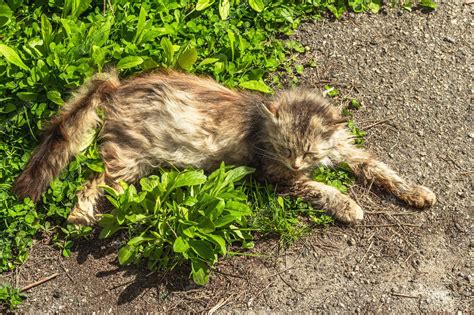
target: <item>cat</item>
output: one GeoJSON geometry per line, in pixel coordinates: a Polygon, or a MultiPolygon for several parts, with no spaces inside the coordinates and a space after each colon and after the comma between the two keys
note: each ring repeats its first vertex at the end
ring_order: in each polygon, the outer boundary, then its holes
{"type": "Polygon", "coordinates": [[[354,144],[345,119],[327,100],[308,89],[297,89],[270,96],[231,90],[210,79],[170,70],[162,70],[120,81],[114,72],[96,75],[66,104],[60,114],[53,119],[41,142],[22,173],[15,182],[13,190],[21,198],[28,197],[37,202],[50,182],[87,143],[98,129],[97,141],[106,172],[92,176],[77,195],[77,203],[68,217],[69,222],[79,225],[91,225],[96,221],[95,204],[103,192],[100,185],[107,184],[117,187],[117,181],[134,182],[158,168],[174,167],[181,168],[193,167],[211,171],[217,168],[223,160],[228,165],[247,165],[257,169],[257,178],[276,185],[280,193],[302,198],[318,208],[323,207],[338,220],[348,223],[357,223],[363,219],[363,210],[355,201],[335,188],[312,180],[309,176],[313,168],[322,165],[329,166],[343,162],[363,181],[379,185],[410,205],[420,208],[432,206],[436,201],[435,194],[427,188],[407,182],[391,169],[354,144]]]}

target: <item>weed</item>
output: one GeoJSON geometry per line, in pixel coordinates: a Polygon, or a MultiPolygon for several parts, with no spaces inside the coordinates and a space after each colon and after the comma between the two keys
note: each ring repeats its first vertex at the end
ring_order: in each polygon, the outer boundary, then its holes
{"type": "Polygon", "coordinates": [[[5,283],[1,285],[0,286],[0,311],[2,306],[7,307],[11,310],[15,308],[17,306],[23,301],[26,296],[26,295],[16,288],[13,288],[10,283],[5,283]]]}

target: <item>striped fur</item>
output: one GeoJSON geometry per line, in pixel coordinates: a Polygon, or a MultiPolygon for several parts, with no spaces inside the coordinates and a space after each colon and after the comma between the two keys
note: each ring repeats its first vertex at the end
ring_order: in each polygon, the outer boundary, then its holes
{"type": "Polygon", "coordinates": [[[78,224],[89,225],[95,221],[94,207],[101,194],[100,184],[116,185],[118,180],[133,182],[151,173],[158,167],[193,167],[213,171],[222,161],[235,165],[256,166],[260,179],[276,183],[282,192],[301,197],[320,207],[324,207],[342,221],[351,223],[362,219],[363,211],[353,200],[330,187],[310,180],[308,176],[312,168],[320,164],[328,165],[345,161],[362,178],[380,185],[412,205],[419,207],[431,206],[435,201],[435,195],[426,188],[407,183],[381,162],[375,160],[367,153],[354,147],[344,120],[336,109],[312,91],[303,89],[283,92],[271,97],[230,90],[209,79],[171,71],[162,71],[136,77],[120,82],[113,73],[95,77],[65,106],[63,111],[55,118],[22,174],[16,180],[14,190],[19,197],[29,197],[37,202],[49,183],[81,149],[88,135],[101,124],[98,140],[102,159],[105,165],[105,173],[93,177],[78,194],[78,203],[69,216],[69,221],[78,224]],[[97,114],[99,110],[106,115],[102,122],[97,114]]]}

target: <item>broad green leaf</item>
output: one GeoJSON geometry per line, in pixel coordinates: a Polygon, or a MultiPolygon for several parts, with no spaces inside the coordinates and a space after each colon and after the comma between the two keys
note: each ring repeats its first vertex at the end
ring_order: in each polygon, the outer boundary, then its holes
{"type": "Polygon", "coordinates": [[[206,264],[202,262],[197,259],[193,259],[191,263],[192,269],[192,274],[193,280],[196,284],[200,285],[204,285],[208,283],[209,279],[209,268],[206,264]]]}
{"type": "Polygon", "coordinates": [[[0,26],[3,26],[9,23],[12,16],[12,12],[10,8],[7,4],[1,3],[0,4],[0,26]]]}
{"type": "Polygon", "coordinates": [[[152,241],[156,239],[154,237],[139,235],[141,236],[137,236],[131,239],[127,242],[128,245],[133,246],[137,245],[145,241],[152,241]]]}
{"type": "Polygon", "coordinates": [[[220,0],[219,3],[219,14],[222,20],[226,20],[228,18],[230,10],[230,0],[220,0]]]}
{"type": "Polygon", "coordinates": [[[153,192],[153,190],[157,187],[159,183],[158,180],[159,180],[158,176],[154,175],[147,178],[143,177],[145,178],[140,179],[140,183],[142,190],[149,192],[153,192]]]}
{"type": "Polygon", "coordinates": [[[135,247],[128,245],[121,247],[118,253],[118,257],[120,265],[124,265],[130,262],[130,261],[135,255],[136,251],[135,247]]]}
{"type": "Polygon", "coordinates": [[[378,13],[381,7],[382,3],[381,2],[383,1],[379,0],[373,0],[368,4],[368,8],[372,11],[371,12],[375,14],[378,13]]]}
{"type": "Polygon", "coordinates": [[[177,253],[182,253],[188,250],[190,246],[189,245],[187,241],[180,236],[174,241],[173,247],[173,251],[177,253]]]}
{"type": "Polygon", "coordinates": [[[146,19],[147,14],[144,5],[141,5],[140,11],[137,24],[137,27],[133,41],[135,43],[139,42],[139,40],[142,35],[144,31],[146,19]]]}
{"type": "Polygon", "coordinates": [[[106,185],[100,185],[98,186],[110,195],[114,197],[115,198],[116,198],[121,194],[118,191],[111,187],[106,185]]]}
{"type": "Polygon", "coordinates": [[[214,221],[215,226],[216,228],[220,228],[225,226],[235,221],[236,219],[235,215],[229,214],[220,217],[214,221]]]}
{"type": "Polygon", "coordinates": [[[186,171],[188,172],[180,173],[176,178],[176,180],[173,186],[175,188],[177,188],[185,186],[192,186],[202,184],[206,181],[207,177],[203,173],[202,171],[186,171]]]}
{"type": "Polygon", "coordinates": [[[132,68],[139,65],[143,63],[143,58],[142,58],[138,56],[127,56],[119,61],[117,65],[117,68],[120,69],[127,69],[132,68]]]}
{"type": "Polygon", "coordinates": [[[47,98],[54,103],[58,105],[63,105],[64,103],[64,101],[62,100],[60,92],[56,91],[57,90],[47,91],[47,98]]]}
{"type": "Polygon", "coordinates": [[[197,4],[196,5],[196,9],[197,11],[201,11],[205,9],[214,3],[215,0],[198,0],[197,4]]]}
{"type": "Polygon", "coordinates": [[[265,6],[263,2],[263,0],[249,0],[249,4],[252,9],[258,12],[262,12],[265,6]]]}
{"type": "Polygon", "coordinates": [[[37,93],[33,92],[19,92],[16,94],[21,100],[25,101],[29,101],[32,102],[37,100],[38,96],[37,93]]]}
{"type": "Polygon", "coordinates": [[[234,60],[235,52],[235,36],[233,32],[229,29],[228,28],[227,32],[229,40],[229,44],[230,44],[232,60],[234,60]]]}
{"type": "Polygon", "coordinates": [[[197,51],[195,47],[191,47],[188,45],[181,53],[179,57],[178,58],[178,63],[181,68],[185,70],[189,70],[196,61],[198,56],[197,51]]]}
{"type": "Polygon", "coordinates": [[[205,65],[214,63],[220,60],[219,58],[207,58],[203,60],[199,63],[198,68],[205,65]]]}
{"type": "Polygon", "coordinates": [[[206,217],[202,217],[202,218],[198,220],[198,224],[197,229],[202,233],[210,233],[215,231],[215,226],[212,221],[208,218],[206,217]]]}
{"type": "Polygon", "coordinates": [[[103,164],[101,162],[97,163],[98,162],[92,163],[86,162],[86,166],[93,171],[99,173],[104,172],[105,169],[104,168],[103,164]]]}
{"type": "Polygon", "coordinates": [[[3,55],[8,62],[13,64],[19,67],[24,70],[30,70],[28,66],[25,65],[20,57],[15,50],[8,46],[4,44],[0,44],[0,54],[3,55]]]}
{"type": "Polygon", "coordinates": [[[212,246],[206,241],[202,240],[189,240],[189,244],[192,250],[197,254],[207,261],[211,262],[215,260],[216,255],[213,250],[212,246]]]}
{"type": "Polygon", "coordinates": [[[41,19],[41,32],[44,43],[44,45],[48,50],[49,48],[49,44],[51,41],[52,26],[48,18],[45,14],[42,14],[41,19]]]}
{"type": "Polygon", "coordinates": [[[205,234],[201,236],[203,237],[214,243],[218,246],[220,254],[223,255],[225,255],[227,251],[226,244],[224,238],[218,235],[212,234],[205,234]]]}
{"type": "Polygon", "coordinates": [[[242,179],[246,176],[255,172],[255,169],[250,167],[245,166],[242,166],[229,170],[226,176],[226,180],[231,181],[229,182],[234,182],[238,181],[242,179]]]}
{"type": "Polygon", "coordinates": [[[226,210],[234,214],[238,214],[241,216],[247,215],[251,215],[252,214],[252,210],[249,207],[249,206],[244,203],[237,202],[235,201],[230,200],[226,202],[225,210],[226,210]]]}
{"type": "Polygon", "coordinates": [[[172,65],[173,62],[174,52],[173,44],[171,42],[167,37],[163,37],[160,43],[165,53],[165,56],[167,61],[167,65],[172,65]]]}
{"type": "Polygon", "coordinates": [[[240,81],[239,86],[246,89],[254,90],[269,94],[273,92],[273,90],[267,85],[262,81],[252,80],[248,81],[241,82],[240,81]]]}
{"type": "Polygon", "coordinates": [[[436,9],[438,4],[433,0],[421,0],[420,5],[424,7],[432,9],[436,9]]]}

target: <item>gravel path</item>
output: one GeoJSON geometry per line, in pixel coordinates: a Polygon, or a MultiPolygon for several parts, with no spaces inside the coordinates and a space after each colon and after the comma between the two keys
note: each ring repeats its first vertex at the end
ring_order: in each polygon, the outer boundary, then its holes
{"type": "Polygon", "coordinates": [[[473,258],[472,221],[474,202],[472,194],[473,178],[473,140],[474,136],[472,98],[473,6],[460,1],[444,1],[435,12],[429,13],[388,10],[376,15],[352,14],[340,21],[323,21],[305,24],[294,36],[310,48],[303,60],[315,60],[319,66],[306,71],[301,80],[301,85],[321,87],[329,81],[341,91],[341,95],[360,99],[365,106],[355,113],[358,125],[368,128],[367,147],[381,159],[412,181],[433,188],[440,200],[435,207],[424,212],[415,211],[377,189],[355,186],[353,192],[367,213],[363,228],[338,225],[316,230],[286,251],[280,250],[273,240],[259,240],[257,250],[269,254],[263,257],[236,257],[223,261],[207,286],[201,289],[190,285],[185,271],[159,277],[144,270],[118,268],[116,264],[116,243],[81,241],[73,257],[65,260],[47,245],[36,244],[28,261],[13,275],[21,284],[58,272],[62,273],[57,279],[32,290],[19,311],[50,311],[85,312],[100,311],[120,313],[136,311],[166,311],[170,312],[219,310],[224,311],[318,311],[341,312],[388,311],[392,312],[473,311],[473,258]]]}

